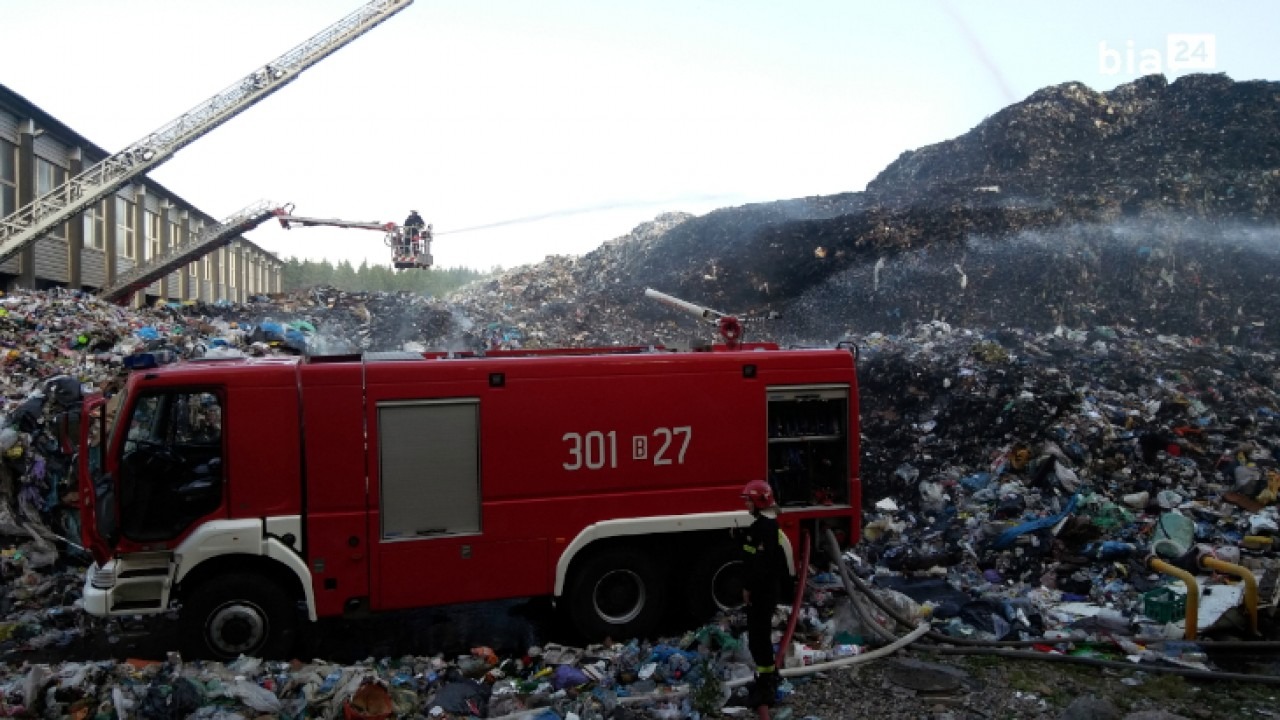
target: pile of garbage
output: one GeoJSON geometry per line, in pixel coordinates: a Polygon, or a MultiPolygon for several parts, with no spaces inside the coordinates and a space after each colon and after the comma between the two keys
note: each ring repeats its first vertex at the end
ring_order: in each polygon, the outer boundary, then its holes
{"type": "MultiPolygon", "coordinates": [[[[860,352],[864,541],[841,557],[848,581],[833,566],[817,565],[789,655],[793,667],[863,655],[906,630],[880,604],[957,641],[1039,640],[1054,651],[1118,657],[1210,669],[1199,645],[1173,643],[1187,636],[1188,594],[1194,593],[1200,609],[1192,624],[1202,636],[1254,638],[1272,627],[1280,565],[1276,550],[1280,469],[1274,455],[1280,411],[1274,355],[1262,347],[1246,348],[1120,326],[1075,330],[974,330],[933,322],[899,335],[872,333],[854,336],[860,352]],[[1244,568],[1257,590],[1250,608],[1241,575],[1208,567],[1205,558],[1244,568]],[[1149,556],[1192,573],[1193,587],[1150,565],[1149,556]],[[879,605],[854,599],[870,592],[879,605]]],[[[314,343],[324,327],[357,349],[427,342],[432,323],[449,324],[518,286],[554,303],[557,264],[522,270],[450,300],[320,289],[238,305],[161,307],[132,312],[71,292],[18,293],[1,298],[10,371],[6,375],[3,532],[11,544],[0,559],[6,589],[0,651],[15,659],[32,650],[64,647],[102,628],[83,622],[76,607],[84,555],[76,549],[75,491],[68,458],[54,442],[57,417],[84,391],[115,388],[132,358],[145,351],[188,355],[297,352],[287,329],[314,343]],[[392,331],[375,317],[398,318],[392,331]]],[[[654,647],[676,647],[691,669],[702,662],[729,691],[749,678],[736,619],[728,616],[708,638],[585,649],[533,663],[521,657],[485,662],[415,658],[337,666],[228,665],[193,663],[71,663],[55,671],[35,665],[10,678],[10,694],[32,687],[69,707],[83,698],[74,688],[100,688],[91,701],[121,707],[189,694],[210,708],[273,706],[266,690],[284,710],[345,707],[362,685],[380,685],[393,700],[427,713],[451,671],[506,712],[510,703],[546,702],[558,714],[603,712],[608,703],[662,703],[672,717],[688,717],[695,692],[686,667],[648,683],[625,668],[656,663],[654,647]],[[321,677],[311,692],[297,677],[321,677]]],[[[557,341],[561,327],[511,313],[508,334],[557,341]]],[[[490,347],[495,340],[473,335],[471,340],[490,347]]]]}
{"type": "MultiPolygon", "coordinates": [[[[1213,663],[1189,636],[1253,639],[1273,631],[1280,572],[1280,399],[1276,360],[1280,295],[1271,273],[1280,239],[1280,139],[1276,83],[1234,83],[1220,76],[1188,76],[1170,85],[1156,76],[1100,94],[1073,83],[1046,89],[990,118],[963,137],[902,156],[862,193],[758,204],[702,216],[666,214],[582,257],[555,257],[481,281],[448,298],[314,288],[236,303],[164,305],[133,311],[65,290],[0,295],[0,500],[1,656],[61,648],[101,629],[85,623],[76,607],[84,563],[70,450],[57,437],[84,392],[117,390],[125,372],[148,353],[187,357],[441,349],[476,351],[518,347],[698,344],[715,340],[714,326],[643,298],[646,286],[746,319],[746,339],[827,345],[849,339],[859,348],[864,540],[831,565],[816,565],[789,657],[794,667],[864,656],[922,622],[934,642],[1024,642],[1040,651],[1208,669],[1213,663]]],[[[44,713],[225,717],[259,714],[379,717],[388,713],[497,716],[522,710],[585,718],[639,711],[662,718],[688,717],[730,704],[747,677],[737,619],[730,617],[683,638],[581,649],[545,647],[522,656],[413,657],[348,664],[112,662],[28,666],[3,676],[4,714],[39,706],[44,713]]]]}
{"type": "MultiPolygon", "coordinates": [[[[466,718],[523,715],[527,717],[602,719],[695,717],[730,706],[743,707],[746,683],[754,670],[742,645],[715,626],[709,626],[672,644],[634,642],[576,648],[552,644],[530,647],[522,657],[501,658],[489,647],[477,647],[460,656],[409,656],[341,665],[320,662],[269,662],[243,657],[231,663],[185,662],[174,653],[165,660],[68,662],[56,669],[36,663],[0,681],[0,712],[9,717],[38,711],[52,717],[230,718],[261,716],[366,719],[394,717],[466,718]]],[[[785,683],[779,695],[791,694],[793,687],[785,683]]]]}
{"type": "Polygon", "coordinates": [[[1262,606],[1275,609],[1278,563],[1272,546],[1280,532],[1280,468],[1275,457],[1277,402],[1271,352],[1208,345],[1193,339],[1147,333],[1123,327],[1039,334],[1013,331],[976,333],[933,322],[907,337],[868,336],[861,365],[865,495],[869,502],[860,557],[918,601],[937,601],[933,617],[959,636],[998,639],[1037,637],[1087,616],[1117,632],[1166,637],[1185,635],[1185,598],[1167,597],[1161,588],[1183,597],[1189,588],[1145,562],[1153,556],[1225,588],[1206,589],[1194,625],[1202,632],[1214,626],[1238,637],[1256,637],[1257,619],[1230,613],[1243,599],[1239,577],[1205,565],[1206,558],[1241,566],[1257,581],[1262,606]]]}
{"type": "Polygon", "coordinates": [[[1102,93],[1073,82],[1047,88],[998,112],[960,137],[903,154],[861,192],[756,204],[685,219],[655,239],[625,238],[580,258],[574,278],[610,307],[626,307],[639,321],[630,332],[671,314],[638,301],[646,286],[726,312],[758,318],[777,311],[789,320],[767,336],[794,331],[798,339],[829,340],[839,331],[904,333],[917,323],[941,319],[960,326],[1072,327],[1150,320],[1163,332],[1240,342],[1231,335],[1260,322],[1256,332],[1276,341],[1275,326],[1261,313],[1278,300],[1264,270],[1274,262],[1280,202],[1280,82],[1236,82],[1222,75],[1188,75],[1171,82],[1156,74],[1102,93]]]}

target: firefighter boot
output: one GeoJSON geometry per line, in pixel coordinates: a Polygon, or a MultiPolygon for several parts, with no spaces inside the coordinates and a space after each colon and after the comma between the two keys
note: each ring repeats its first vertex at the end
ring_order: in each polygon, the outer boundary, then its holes
{"type": "Polygon", "coordinates": [[[779,682],[777,670],[758,672],[750,698],[752,707],[756,708],[762,720],[768,720],[768,708],[775,705],[779,682]]]}

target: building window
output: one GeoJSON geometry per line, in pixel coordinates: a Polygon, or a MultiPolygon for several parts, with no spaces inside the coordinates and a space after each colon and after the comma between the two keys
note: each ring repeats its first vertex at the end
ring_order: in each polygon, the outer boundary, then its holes
{"type": "Polygon", "coordinates": [[[0,217],[7,217],[17,210],[16,201],[16,184],[17,146],[5,140],[0,140],[0,217]]]}
{"type": "Polygon", "coordinates": [[[146,213],[147,237],[146,247],[148,248],[148,254],[147,259],[153,259],[159,257],[161,249],[160,245],[161,239],[160,235],[161,223],[161,217],[156,213],[148,211],[146,213]]]}
{"type": "Polygon", "coordinates": [[[83,220],[85,243],[87,247],[104,251],[106,244],[106,200],[103,200],[85,209],[82,216],[83,220]]]}
{"type": "MultiPolygon", "coordinates": [[[[35,191],[36,197],[42,197],[63,185],[67,179],[67,173],[66,169],[58,166],[42,158],[37,157],[35,161],[35,168],[36,176],[35,191]]],[[[69,224],[64,224],[52,234],[57,237],[64,238],[68,235],[69,224]]]]}
{"type": "Polygon", "coordinates": [[[123,198],[116,197],[117,251],[117,255],[130,259],[135,259],[133,208],[133,203],[123,198]]]}
{"type": "Polygon", "coordinates": [[[203,256],[201,261],[202,265],[202,276],[205,281],[208,281],[212,279],[211,264],[211,256],[207,254],[208,255],[203,256]]]}
{"type": "Polygon", "coordinates": [[[35,164],[36,174],[36,196],[40,197],[50,192],[61,184],[56,181],[56,171],[58,168],[52,163],[42,158],[36,158],[35,164]]]}
{"type": "Polygon", "coordinates": [[[236,281],[237,275],[237,262],[239,257],[239,253],[237,249],[233,248],[227,251],[228,258],[227,267],[228,273],[227,284],[231,287],[235,287],[237,283],[236,281]]]}

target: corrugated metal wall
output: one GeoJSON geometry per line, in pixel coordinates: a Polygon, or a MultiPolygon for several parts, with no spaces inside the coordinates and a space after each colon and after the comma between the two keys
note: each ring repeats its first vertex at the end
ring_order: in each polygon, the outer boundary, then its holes
{"type": "Polygon", "coordinates": [[[36,137],[34,143],[35,155],[48,161],[64,169],[68,168],[68,150],[66,145],[48,133],[36,137]]]}
{"type": "Polygon", "coordinates": [[[35,245],[36,267],[36,273],[38,278],[49,280],[65,284],[69,281],[68,269],[69,263],[68,242],[62,238],[50,236],[36,241],[35,245]]]}
{"type": "MultiPolygon", "coordinates": [[[[65,284],[69,281],[69,252],[66,237],[68,226],[64,224],[55,229],[51,234],[37,241],[35,245],[35,270],[37,278],[65,284]]],[[[68,172],[69,162],[67,146],[45,134],[35,138],[34,144],[35,156],[54,165],[62,171],[64,179],[69,177],[68,172]]]]}
{"type": "Polygon", "coordinates": [[[85,286],[100,288],[105,282],[105,252],[95,248],[86,248],[82,255],[82,281],[85,286]]]}
{"type": "Polygon", "coordinates": [[[18,137],[18,119],[11,114],[4,111],[0,111],[0,137],[16,144],[18,137]]]}

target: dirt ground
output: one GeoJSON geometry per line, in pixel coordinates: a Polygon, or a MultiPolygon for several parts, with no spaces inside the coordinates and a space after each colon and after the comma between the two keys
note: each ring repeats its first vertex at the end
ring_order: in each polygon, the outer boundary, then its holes
{"type": "Polygon", "coordinates": [[[1005,719],[1060,718],[1071,720],[1126,718],[1154,720],[1158,718],[1280,718],[1280,666],[1275,658],[1256,658],[1235,663],[1237,670],[1269,671],[1277,684],[1188,680],[1180,676],[1135,670],[1129,671],[1065,663],[1038,662],[986,656],[944,656],[909,649],[893,657],[850,668],[793,680],[795,692],[774,709],[773,720],[786,717],[837,720],[857,718],[1005,719]]]}

